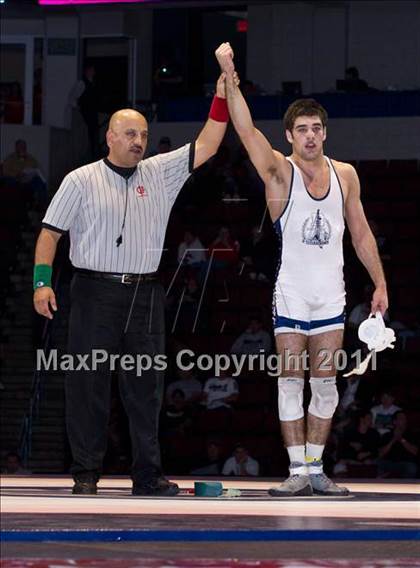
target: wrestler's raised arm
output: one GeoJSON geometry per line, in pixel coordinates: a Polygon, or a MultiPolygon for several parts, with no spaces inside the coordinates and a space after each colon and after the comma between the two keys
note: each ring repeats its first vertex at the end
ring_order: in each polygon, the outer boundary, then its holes
{"type": "Polygon", "coordinates": [[[228,43],[223,43],[216,51],[216,56],[221,68],[226,77],[226,90],[229,113],[236,131],[245,147],[253,164],[266,186],[266,196],[272,217],[279,217],[284,205],[282,198],[283,191],[288,189],[291,172],[291,167],[282,153],[275,151],[264,135],[255,127],[247,104],[238,86],[238,82],[234,80],[235,69],[233,59],[233,51],[228,43]]]}

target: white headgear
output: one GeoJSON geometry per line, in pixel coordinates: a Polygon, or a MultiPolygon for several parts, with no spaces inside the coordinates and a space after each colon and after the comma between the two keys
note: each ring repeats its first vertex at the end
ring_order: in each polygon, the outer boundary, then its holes
{"type": "Polygon", "coordinates": [[[360,324],[358,330],[358,335],[359,339],[367,344],[369,351],[369,353],[365,359],[356,367],[349,372],[343,375],[344,378],[354,374],[359,375],[363,374],[366,370],[369,362],[374,352],[379,352],[389,348],[393,349],[396,338],[394,330],[386,327],[381,313],[376,311],[376,314],[370,314],[369,317],[360,324]]]}
{"type": "Polygon", "coordinates": [[[371,314],[368,318],[359,325],[358,332],[358,336],[360,340],[366,343],[370,351],[374,350],[376,352],[382,351],[387,348],[394,348],[393,344],[396,339],[395,333],[392,328],[386,328],[381,312],[376,312],[376,315],[371,314]]]}

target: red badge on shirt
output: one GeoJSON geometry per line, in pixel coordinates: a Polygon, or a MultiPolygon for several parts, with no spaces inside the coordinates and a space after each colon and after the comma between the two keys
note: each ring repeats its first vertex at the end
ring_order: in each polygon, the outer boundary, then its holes
{"type": "Polygon", "coordinates": [[[136,193],[137,191],[138,196],[142,197],[147,196],[145,188],[141,185],[136,188],[136,193]]]}

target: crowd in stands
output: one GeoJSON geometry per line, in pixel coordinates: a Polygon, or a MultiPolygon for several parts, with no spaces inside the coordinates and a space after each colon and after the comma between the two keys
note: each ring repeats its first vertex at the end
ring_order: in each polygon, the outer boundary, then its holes
{"type": "Polygon", "coordinates": [[[5,158],[0,167],[1,178],[3,183],[12,185],[16,191],[20,191],[23,195],[24,200],[27,208],[31,208],[43,212],[46,208],[48,200],[47,187],[46,182],[36,158],[28,152],[26,140],[18,139],[15,143],[15,151],[10,154],[5,158]]]}

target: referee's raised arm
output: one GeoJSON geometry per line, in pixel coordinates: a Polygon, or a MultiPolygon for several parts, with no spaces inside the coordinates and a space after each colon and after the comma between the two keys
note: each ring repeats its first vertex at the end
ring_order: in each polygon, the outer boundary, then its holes
{"type": "Polygon", "coordinates": [[[195,152],[193,165],[193,169],[197,168],[205,162],[216,153],[222,141],[226,131],[227,123],[229,119],[229,114],[226,100],[225,79],[225,75],[223,72],[217,81],[216,94],[214,98],[210,109],[209,116],[195,143],[195,152]]]}
{"type": "MultiPolygon", "coordinates": [[[[205,162],[216,153],[224,137],[229,119],[229,113],[226,98],[226,85],[225,87],[226,74],[222,72],[217,82],[216,93],[212,103],[208,119],[204,127],[196,140],[194,160],[192,169],[195,169],[205,162]]],[[[233,58],[233,51],[229,43],[223,43],[216,51],[216,57],[219,53],[228,54],[233,58]]],[[[236,73],[234,75],[234,83],[239,86],[239,79],[236,73]]]]}

